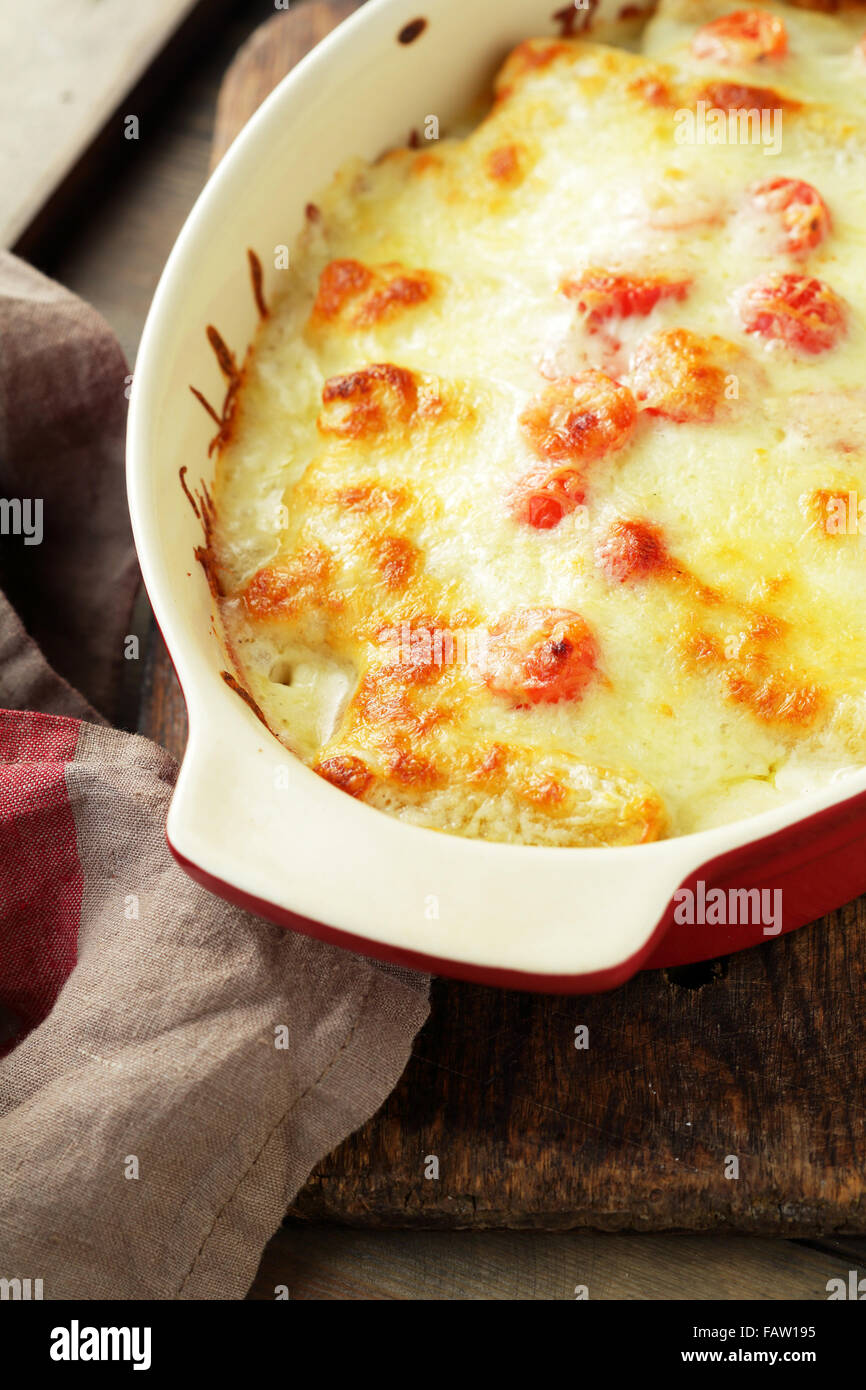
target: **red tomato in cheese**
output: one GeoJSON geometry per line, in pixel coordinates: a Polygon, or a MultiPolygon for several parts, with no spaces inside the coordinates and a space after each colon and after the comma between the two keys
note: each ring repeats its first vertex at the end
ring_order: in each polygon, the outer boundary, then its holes
{"type": "Polygon", "coordinates": [[[588,324],[594,326],[612,317],[647,316],[660,300],[671,298],[678,300],[684,299],[691,282],[687,279],[671,279],[659,276],[646,276],[595,269],[588,269],[575,279],[565,280],[561,291],[569,298],[576,300],[578,308],[585,316],[588,324]]]}
{"type": "Polygon", "coordinates": [[[835,346],[845,332],[845,313],[842,301],[825,283],[814,277],[778,272],[760,277],[744,287],[737,296],[736,304],[745,332],[756,334],[769,340],[783,342],[798,352],[815,355],[835,346]]]}
{"type": "Polygon", "coordinates": [[[787,32],[783,20],[767,11],[754,9],[735,11],[722,16],[699,29],[691,41],[691,53],[699,59],[725,64],[744,65],[760,61],[783,58],[788,52],[787,32]]]}
{"type": "Polygon", "coordinates": [[[818,246],[829,233],[831,226],[829,210],[817,190],[806,181],[778,176],[762,181],[750,190],[757,207],[779,217],[783,231],[782,250],[797,256],[803,256],[818,246]]]}
{"type": "Polygon", "coordinates": [[[596,672],[598,657],[597,643],[588,625],[579,614],[571,610],[539,607],[515,611],[490,630],[481,676],[492,693],[508,698],[517,707],[579,699],[596,672]]]}
{"type": "Polygon", "coordinates": [[[535,453],[540,457],[555,462],[589,462],[624,446],[632,434],[637,416],[636,404],[630,390],[608,375],[598,370],[587,370],[576,376],[556,379],[531,401],[520,419],[521,427],[535,453]]]}
{"type": "Polygon", "coordinates": [[[539,529],[549,529],[559,524],[562,518],[584,502],[585,492],[582,472],[566,467],[550,471],[532,470],[519,479],[510,492],[508,498],[509,509],[515,520],[539,529]]]}

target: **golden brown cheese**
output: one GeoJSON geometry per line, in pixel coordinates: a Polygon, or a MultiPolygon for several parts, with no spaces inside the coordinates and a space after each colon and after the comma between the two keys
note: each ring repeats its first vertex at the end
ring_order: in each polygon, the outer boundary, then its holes
{"type": "Polygon", "coordinates": [[[311,317],[311,328],[321,331],[325,326],[341,323],[357,328],[368,328],[398,317],[402,312],[431,298],[435,290],[434,276],[424,271],[409,271],[396,264],[368,266],[354,260],[346,259],[329,262],[322,273],[311,317]]]}
{"type": "Polygon", "coordinates": [[[489,113],[475,129],[344,169],[317,202],[245,367],[231,438],[222,442],[216,484],[218,562],[225,627],[238,670],[273,730],[337,788],[386,812],[447,833],[546,845],[624,845],[687,832],[775,805],[860,765],[866,756],[866,545],[858,500],[866,495],[866,278],[866,68],[853,21],[768,6],[765,15],[732,21],[717,0],[664,0],[644,36],[648,57],[580,40],[526,40],[504,62],[489,113]]]}

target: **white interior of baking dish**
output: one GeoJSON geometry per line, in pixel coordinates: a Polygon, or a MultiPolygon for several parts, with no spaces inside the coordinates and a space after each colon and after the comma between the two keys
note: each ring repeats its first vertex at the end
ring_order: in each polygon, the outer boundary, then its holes
{"type": "Polygon", "coordinates": [[[129,430],[129,497],[137,546],[148,591],[187,699],[191,736],[166,827],[173,848],[209,875],[261,900],[384,944],[490,968],[573,975],[606,969],[631,956],[646,942],[677,885],[699,865],[722,852],[766,835],[866,788],[866,773],[744,822],[657,844],[614,850],[546,849],[469,841],[402,824],[345,796],[292,757],[220,677],[228,663],[212,623],[214,605],[201,567],[192,560],[202,531],[179,485],[179,469],[186,464],[191,485],[213,476],[206,449],[214,427],[188,389],[192,382],[215,404],[225,387],[203,329],[211,322],[240,359],[257,326],[245,248],[254,247],[264,263],[266,284],[275,246],[294,242],[307,203],[351,155],[375,156],[435,113],[445,128],[476,102],[508,48],[526,36],[558,32],[551,0],[372,0],[297,67],[261,108],[225,157],[190,215],[162,277],[145,329],[134,379],[129,430]],[[421,14],[430,21],[423,35],[408,47],[396,41],[398,30],[421,14]]]}

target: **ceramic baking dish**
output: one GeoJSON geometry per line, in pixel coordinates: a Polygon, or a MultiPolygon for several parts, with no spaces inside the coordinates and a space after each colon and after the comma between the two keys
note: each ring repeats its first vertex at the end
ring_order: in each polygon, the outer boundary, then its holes
{"type": "Polygon", "coordinates": [[[676,923],[673,894],[683,884],[700,896],[712,888],[782,890],[782,930],[790,931],[866,890],[866,769],[829,788],[743,822],[656,844],[609,850],[554,849],[476,842],[406,825],[351,799],[303,766],[272,736],[222,674],[230,669],[205,573],[192,556],[202,531],[179,481],[184,466],[192,486],[213,476],[207,447],[214,428],[188,389],[191,383],[216,402],[225,386],[204,331],[212,323],[239,359],[254,333],[256,319],[246,252],[254,247],[268,272],[276,246],[293,243],[307,203],[349,155],[375,156],[435,113],[444,127],[479,98],[509,47],[528,35],[562,32],[549,0],[370,0],[283,80],[233,145],[197,202],[169,259],[148,318],[135,371],[128,434],[128,490],[135,537],[146,587],[182,686],[189,714],[189,740],[167,822],[168,843],[183,868],[211,890],[276,922],[366,954],[477,981],[546,991],[585,992],[614,987],[638,969],[701,960],[772,938],[780,921],[721,926],[676,923]]]}

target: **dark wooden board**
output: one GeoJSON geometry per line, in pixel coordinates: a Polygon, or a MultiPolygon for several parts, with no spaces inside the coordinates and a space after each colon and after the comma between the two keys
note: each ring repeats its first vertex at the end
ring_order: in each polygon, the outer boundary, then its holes
{"type": "MultiPolygon", "coordinates": [[[[866,913],[863,899],[784,939],[712,964],[641,975],[613,994],[575,999],[539,997],[436,980],[431,1019],[419,1037],[408,1070],[381,1113],[319,1166],[298,1198],[292,1217],[373,1226],[447,1226],[749,1231],[806,1237],[866,1233],[866,1109],[862,1088],[866,1070],[866,913]],[[574,1029],[589,1026],[589,1049],[574,1048],[574,1029]],[[426,1177],[432,1156],[438,1159],[438,1178],[426,1177]],[[731,1157],[738,1160],[739,1177],[727,1177],[731,1157]]],[[[214,149],[215,161],[272,86],[353,4],[312,0],[295,11],[275,15],[248,41],[225,78],[219,102],[214,149]]],[[[183,705],[165,651],[156,637],[150,655],[141,728],[179,755],[186,737],[183,705]]],[[[854,1259],[862,1245],[841,1246],[854,1259]]]]}

